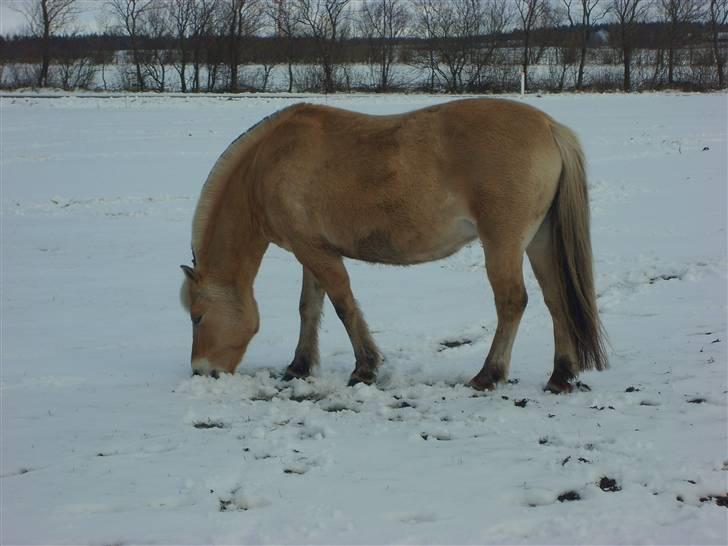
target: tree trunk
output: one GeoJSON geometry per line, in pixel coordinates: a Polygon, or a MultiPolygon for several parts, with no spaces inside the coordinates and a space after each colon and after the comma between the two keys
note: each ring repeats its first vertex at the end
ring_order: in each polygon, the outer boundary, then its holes
{"type": "Polygon", "coordinates": [[[234,42],[231,46],[230,69],[230,84],[229,88],[230,92],[234,93],[238,92],[238,62],[236,50],[236,45],[234,42]]]}
{"type": "Polygon", "coordinates": [[[588,44],[590,33],[590,23],[586,16],[582,23],[583,26],[580,55],[580,59],[577,78],[576,89],[581,90],[583,86],[583,78],[585,66],[588,44]]]}
{"type": "Polygon", "coordinates": [[[180,86],[182,94],[187,92],[186,71],[187,62],[186,53],[186,49],[181,49],[181,55],[180,64],[181,64],[179,72],[180,74],[180,86]]]}
{"type": "Polygon", "coordinates": [[[631,88],[631,59],[632,53],[631,48],[625,47],[623,51],[624,71],[623,85],[623,89],[625,92],[629,92],[631,88]]]}
{"type": "Polygon", "coordinates": [[[137,40],[134,34],[131,38],[132,52],[133,61],[135,65],[136,74],[137,80],[137,91],[145,91],[145,84],[142,72],[141,65],[141,59],[139,54],[137,40]]]}
{"type": "Polygon", "coordinates": [[[50,61],[50,23],[46,0],[42,0],[41,3],[43,28],[42,47],[42,62],[38,82],[39,87],[43,87],[47,86],[48,81],[48,73],[50,61]]]}
{"type": "Polygon", "coordinates": [[[715,60],[717,73],[718,76],[719,88],[724,88],[725,84],[725,75],[724,66],[725,62],[721,55],[720,48],[718,40],[718,34],[719,34],[717,26],[713,24],[712,27],[712,40],[714,60],[715,60]]]}
{"type": "Polygon", "coordinates": [[[524,82],[524,90],[528,92],[528,72],[529,60],[528,55],[529,49],[530,35],[529,31],[525,31],[524,36],[524,45],[522,65],[523,70],[524,82]]]}
{"type": "Polygon", "coordinates": [[[585,61],[587,50],[585,45],[582,45],[580,56],[580,60],[578,70],[577,80],[576,87],[577,90],[581,90],[583,86],[583,78],[585,63],[585,61]]]}

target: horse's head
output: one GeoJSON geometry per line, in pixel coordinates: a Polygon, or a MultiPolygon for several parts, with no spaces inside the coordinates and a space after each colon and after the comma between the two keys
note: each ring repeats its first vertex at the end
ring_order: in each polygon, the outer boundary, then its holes
{"type": "Polygon", "coordinates": [[[191,360],[194,375],[209,375],[216,377],[221,373],[233,373],[240,362],[250,341],[259,328],[259,314],[251,289],[245,290],[234,284],[227,284],[206,275],[197,269],[182,265],[186,277],[181,289],[181,300],[184,307],[189,311],[193,327],[193,336],[191,360]]]}

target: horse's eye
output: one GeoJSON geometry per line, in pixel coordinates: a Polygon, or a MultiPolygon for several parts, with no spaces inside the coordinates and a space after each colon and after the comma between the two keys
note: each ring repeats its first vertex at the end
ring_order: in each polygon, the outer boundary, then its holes
{"type": "Polygon", "coordinates": [[[191,320],[193,325],[197,325],[201,322],[202,318],[202,315],[194,315],[196,316],[191,316],[191,320]]]}

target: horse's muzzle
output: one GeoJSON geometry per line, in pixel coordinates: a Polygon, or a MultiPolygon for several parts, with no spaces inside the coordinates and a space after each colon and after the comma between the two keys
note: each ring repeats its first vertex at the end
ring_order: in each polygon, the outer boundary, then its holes
{"type": "Polygon", "coordinates": [[[204,359],[198,359],[192,362],[193,376],[208,376],[218,380],[220,372],[216,369],[211,366],[208,360],[203,358],[204,359]]]}

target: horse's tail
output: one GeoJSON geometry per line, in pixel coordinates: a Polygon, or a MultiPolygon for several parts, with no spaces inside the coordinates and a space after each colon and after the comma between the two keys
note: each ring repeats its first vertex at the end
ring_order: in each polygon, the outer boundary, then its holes
{"type": "Polygon", "coordinates": [[[566,126],[553,122],[552,131],[562,159],[562,171],[551,214],[554,269],[558,276],[558,289],[562,306],[566,313],[566,327],[575,347],[579,370],[595,369],[602,370],[608,367],[605,335],[598,312],[594,282],[587,181],[584,155],[577,136],[566,126]]]}

